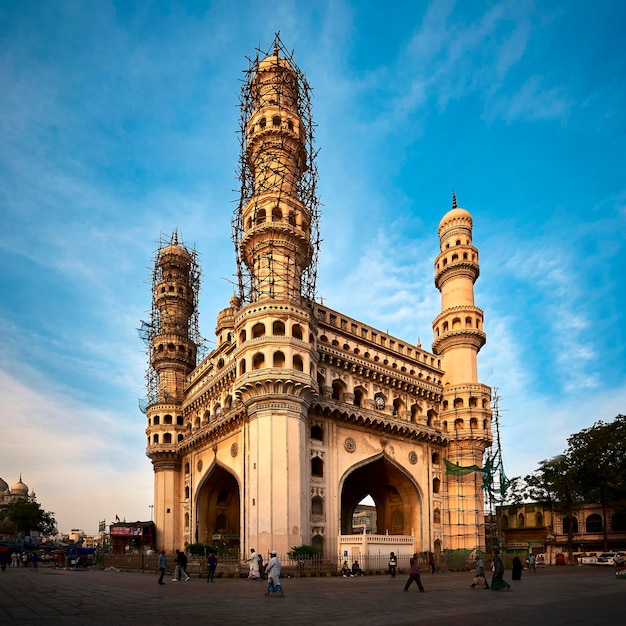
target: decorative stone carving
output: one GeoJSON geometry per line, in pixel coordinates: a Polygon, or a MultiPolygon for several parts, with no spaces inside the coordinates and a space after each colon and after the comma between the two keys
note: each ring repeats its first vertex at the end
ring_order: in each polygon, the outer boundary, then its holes
{"type": "Polygon", "coordinates": [[[345,439],[344,446],[346,450],[347,451],[351,453],[355,452],[356,448],[356,442],[350,437],[349,437],[345,439]]]}
{"type": "Polygon", "coordinates": [[[238,444],[239,443],[235,442],[231,445],[230,452],[230,453],[233,458],[237,456],[238,454],[238,444]]]}

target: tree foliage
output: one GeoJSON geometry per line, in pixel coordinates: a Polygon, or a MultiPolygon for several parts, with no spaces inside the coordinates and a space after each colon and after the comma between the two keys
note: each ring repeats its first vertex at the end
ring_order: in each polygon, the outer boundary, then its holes
{"type": "Polygon", "coordinates": [[[33,531],[37,531],[44,536],[50,536],[55,535],[57,531],[56,522],[53,512],[48,512],[43,510],[39,503],[25,500],[18,500],[4,505],[0,511],[0,517],[3,518],[7,517],[17,525],[17,532],[26,535],[33,531]]]}

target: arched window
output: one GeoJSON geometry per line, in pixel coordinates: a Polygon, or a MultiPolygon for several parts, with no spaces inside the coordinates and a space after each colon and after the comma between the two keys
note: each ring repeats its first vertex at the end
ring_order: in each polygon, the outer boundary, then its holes
{"type": "Polygon", "coordinates": [[[246,371],[246,363],[245,359],[242,359],[239,364],[239,371],[240,375],[243,375],[246,371]]]}
{"type": "Polygon", "coordinates": [[[434,426],[434,422],[437,418],[437,414],[435,410],[431,409],[430,408],[427,412],[427,424],[430,428],[434,426]]]}
{"type": "Polygon", "coordinates": [[[266,220],[266,213],[265,209],[259,209],[256,215],[256,224],[258,225],[264,223],[266,220]]]}
{"type": "Polygon", "coordinates": [[[441,515],[440,508],[439,510],[438,508],[434,510],[433,515],[433,523],[436,524],[441,524],[441,515]]]}
{"type": "Polygon", "coordinates": [[[324,512],[324,502],[322,498],[318,496],[314,496],[311,501],[311,511],[312,515],[323,516],[324,512]]]}
{"type": "Polygon", "coordinates": [[[283,352],[279,351],[278,351],[274,353],[273,358],[273,367],[278,368],[284,368],[285,364],[285,356],[283,352]]]}
{"type": "Polygon", "coordinates": [[[432,492],[436,494],[440,492],[440,490],[441,482],[439,478],[434,478],[432,482],[432,492]]]}
{"type": "Polygon", "coordinates": [[[190,517],[188,511],[185,515],[184,520],[185,528],[187,528],[189,527],[190,517]]]}
{"type": "Polygon", "coordinates": [[[344,389],[343,385],[340,381],[336,380],[337,381],[333,381],[332,388],[332,398],[339,401],[343,401],[344,389]]]}
{"type": "Polygon", "coordinates": [[[322,427],[318,425],[311,426],[311,430],[310,434],[312,440],[313,439],[324,442],[324,431],[322,427]]]}
{"type": "Polygon", "coordinates": [[[282,213],[280,208],[275,206],[272,210],[272,221],[281,221],[282,219],[282,213]]]}
{"type": "Polygon", "coordinates": [[[314,457],[311,461],[311,475],[315,477],[323,477],[324,473],[324,464],[322,460],[318,457],[314,457]]]}
{"type": "Polygon", "coordinates": [[[431,457],[433,466],[434,465],[439,465],[440,461],[440,457],[439,453],[435,452],[433,452],[431,457]]]}
{"type": "Polygon", "coordinates": [[[258,323],[253,326],[252,331],[252,335],[253,339],[259,338],[265,336],[265,328],[264,324],[260,323],[258,323]]]}
{"type": "Polygon", "coordinates": [[[626,509],[621,509],[613,514],[611,517],[611,531],[616,532],[622,532],[626,531],[626,509]]]}
{"type": "Polygon", "coordinates": [[[535,525],[538,527],[542,527],[543,525],[543,516],[541,512],[537,512],[535,515],[535,525]]]}
{"type": "Polygon", "coordinates": [[[502,521],[502,528],[508,528],[508,516],[503,514],[501,519],[502,521]]]}
{"type": "Polygon", "coordinates": [[[243,344],[246,340],[246,333],[245,329],[241,331],[239,335],[239,340],[240,344],[243,344]]]}
{"type": "Polygon", "coordinates": [[[153,444],[158,444],[159,442],[159,436],[158,434],[154,434],[153,437],[153,444]]]}
{"type": "Polygon", "coordinates": [[[518,516],[518,528],[524,528],[525,526],[525,517],[523,513],[520,513],[518,516]]]}
{"type": "Polygon", "coordinates": [[[364,392],[362,388],[357,388],[355,389],[354,390],[354,400],[353,402],[355,406],[362,407],[364,406],[364,400],[365,396],[364,392]]]}
{"type": "Polygon", "coordinates": [[[153,419],[153,424],[155,425],[159,425],[160,423],[160,416],[156,415],[153,419]]]}
{"type": "Polygon", "coordinates": [[[264,367],[265,359],[263,354],[261,353],[256,353],[253,358],[253,361],[252,366],[253,370],[259,369],[264,367]]]}
{"type": "Polygon", "coordinates": [[[292,328],[292,336],[297,339],[302,340],[303,338],[303,332],[302,328],[299,324],[295,324],[292,328]]]}
{"type": "Polygon", "coordinates": [[[572,516],[566,516],[563,520],[563,530],[564,534],[578,534],[578,521],[576,517],[572,516]]]}
{"type": "Polygon", "coordinates": [[[304,366],[303,361],[300,355],[297,354],[293,356],[293,369],[299,371],[304,371],[304,366]]]}
{"type": "Polygon", "coordinates": [[[162,423],[170,425],[174,422],[171,421],[173,420],[172,416],[168,414],[164,416],[164,422],[162,423]]]}
{"type": "Polygon", "coordinates": [[[181,442],[184,438],[184,435],[182,434],[178,434],[177,438],[177,442],[181,442]]]}
{"type": "Polygon", "coordinates": [[[601,533],[603,529],[602,518],[599,514],[590,514],[586,519],[586,533],[601,533]]]}
{"type": "Polygon", "coordinates": [[[172,442],[172,437],[171,433],[165,433],[163,437],[163,443],[166,444],[171,444],[172,442]]]}
{"type": "Polygon", "coordinates": [[[189,486],[185,486],[185,498],[188,499],[189,499],[190,495],[190,488],[189,486]]]}
{"type": "Polygon", "coordinates": [[[284,336],[285,334],[285,326],[284,322],[283,322],[279,320],[273,322],[272,329],[273,335],[278,336],[284,336]]]}

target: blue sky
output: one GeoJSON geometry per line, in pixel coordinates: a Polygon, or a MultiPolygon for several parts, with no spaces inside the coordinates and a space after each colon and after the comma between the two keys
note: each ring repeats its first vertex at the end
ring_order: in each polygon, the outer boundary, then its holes
{"type": "Polygon", "coordinates": [[[626,46],[623,35],[626,7],[621,1],[381,2],[146,2],[112,1],[36,3],[7,0],[0,7],[0,474],[11,486],[21,475],[46,510],[54,511],[62,532],[77,527],[94,534],[98,521],[149,519],[153,471],[145,453],[145,421],[136,400],[144,395],[145,354],[136,330],[150,309],[150,268],[159,237],[179,228],[186,242],[197,247],[203,269],[199,330],[211,340],[217,312],[229,303],[235,266],[230,221],[238,194],[238,95],[247,55],[270,48],[276,30],[313,87],[322,210],[318,292],[329,306],[408,341],[429,346],[441,299],[433,283],[433,262],[438,251],[437,224],[451,206],[451,189],[474,218],[474,242],[480,251],[481,275],[476,285],[476,302],[485,312],[487,343],[479,355],[480,380],[499,389],[504,463],[508,476],[524,475],[565,448],[567,435],[626,411],[624,295],[624,230],[626,226],[626,46]]]}

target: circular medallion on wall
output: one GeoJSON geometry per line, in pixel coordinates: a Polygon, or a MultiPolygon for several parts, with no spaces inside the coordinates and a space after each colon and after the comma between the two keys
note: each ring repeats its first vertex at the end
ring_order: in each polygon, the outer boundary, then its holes
{"type": "Polygon", "coordinates": [[[202,459],[199,459],[197,463],[197,469],[199,473],[201,471],[203,466],[203,462],[202,459]]]}
{"type": "Polygon", "coordinates": [[[353,453],[356,449],[356,442],[351,438],[349,437],[345,439],[344,446],[347,452],[353,453]]]}
{"type": "Polygon", "coordinates": [[[230,449],[230,453],[232,457],[236,457],[238,453],[238,445],[236,442],[232,444],[230,449]]]}
{"type": "Polygon", "coordinates": [[[411,451],[409,454],[409,462],[414,465],[415,464],[417,463],[418,457],[416,452],[415,451],[411,451]]]}

